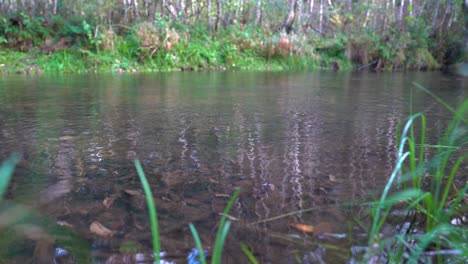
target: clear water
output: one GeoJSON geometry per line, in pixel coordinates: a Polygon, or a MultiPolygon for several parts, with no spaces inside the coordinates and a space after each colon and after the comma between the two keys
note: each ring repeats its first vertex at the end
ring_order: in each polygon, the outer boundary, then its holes
{"type": "MultiPolygon", "coordinates": [[[[34,217],[18,218],[13,222],[26,222],[52,237],[52,241],[23,234],[33,232],[21,226],[0,236],[0,254],[7,255],[12,262],[53,257],[53,249],[67,249],[69,262],[91,258],[94,263],[119,263],[115,258],[151,252],[151,235],[145,201],[133,162],[136,158],[140,160],[151,185],[158,209],[162,246],[168,259],[184,264],[189,251],[195,246],[187,224],[194,223],[206,248],[212,247],[220,215],[236,187],[241,189],[241,194],[230,212],[233,222],[223,253],[224,263],[247,263],[239,246],[241,242],[248,246],[261,263],[310,263],[317,254],[330,263],[344,262],[352,257],[351,247],[365,244],[365,230],[358,225],[356,219],[364,219],[365,212],[346,205],[366,200],[378,193],[394,166],[398,128],[409,114],[411,92],[414,111],[427,113],[433,144],[451,117],[450,113],[426,94],[414,88],[413,81],[422,84],[453,106],[458,106],[466,97],[465,79],[433,73],[392,73],[386,74],[318,72],[310,73],[256,73],[242,72],[208,73],[183,73],[46,76],[0,76],[0,157],[2,161],[13,152],[21,152],[23,159],[18,166],[7,194],[7,204],[24,205],[34,217]],[[333,233],[347,236],[343,238],[330,238],[302,232],[291,226],[297,223],[315,226],[329,226],[333,233]],[[114,232],[114,236],[105,238],[92,233],[89,228],[95,220],[114,232]]],[[[3,205],[0,221],[12,213],[3,205]]]]}

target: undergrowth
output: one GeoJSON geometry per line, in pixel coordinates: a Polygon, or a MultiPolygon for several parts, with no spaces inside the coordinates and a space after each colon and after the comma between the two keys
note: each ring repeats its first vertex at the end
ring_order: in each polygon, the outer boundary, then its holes
{"type": "Polygon", "coordinates": [[[0,72],[22,72],[26,73],[53,72],[67,73],[78,72],[198,70],[217,70],[234,69],[257,70],[294,70],[317,69],[350,70],[353,66],[364,66],[379,70],[418,69],[436,69],[440,67],[440,53],[431,43],[429,28],[416,20],[411,22],[407,32],[385,32],[381,34],[353,24],[349,26],[350,30],[340,29],[332,36],[324,36],[314,33],[310,34],[289,32],[248,25],[234,24],[213,32],[201,24],[188,25],[159,16],[152,22],[140,22],[133,25],[102,25],[78,17],[65,19],[60,16],[55,16],[47,20],[41,17],[31,17],[22,13],[14,13],[8,18],[0,18],[0,47],[3,51],[0,57],[0,72]],[[28,57],[28,61],[9,57],[28,57]]]}
{"type": "Polygon", "coordinates": [[[426,118],[424,114],[418,113],[411,115],[403,128],[399,141],[398,157],[395,168],[389,179],[379,200],[369,204],[373,206],[371,213],[373,220],[370,231],[367,256],[367,261],[374,263],[385,261],[392,263],[417,263],[421,261],[427,263],[431,262],[440,263],[465,263],[468,259],[468,232],[466,227],[467,197],[468,183],[461,169],[468,156],[466,150],[468,143],[468,136],[466,115],[468,111],[468,100],[464,101],[458,109],[454,109],[419,84],[414,84],[420,89],[432,96],[453,113],[453,118],[437,144],[427,144],[426,139],[426,118]],[[393,234],[384,234],[384,226],[394,217],[393,212],[402,212],[407,216],[397,222],[400,223],[393,234]]]}

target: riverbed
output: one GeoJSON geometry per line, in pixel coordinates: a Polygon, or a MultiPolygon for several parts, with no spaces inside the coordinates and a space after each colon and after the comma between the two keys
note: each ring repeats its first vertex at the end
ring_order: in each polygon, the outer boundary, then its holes
{"type": "Polygon", "coordinates": [[[463,78],[435,73],[238,72],[173,72],[175,73],[75,75],[0,76],[0,159],[4,160],[12,153],[20,153],[22,160],[18,165],[6,196],[8,203],[26,208],[37,217],[27,220],[28,224],[37,227],[54,238],[53,243],[14,232],[16,238],[1,236],[3,250],[16,262],[56,254],[57,249],[66,250],[68,260],[78,258],[74,250],[87,252],[93,263],[104,263],[110,259],[151,253],[151,234],[146,202],[134,165],[136,158],[141,162],[155,198],[158,211],[162,245],[167,260],[184,263],[191,249],[195,247],[188,225],[194,223],[207,250],[212,248],[220,216],[233,192],[239,187],[241,191],[229,214],[232,224],[223,253],[224,263],[246,263],[247,259],[241,250],[240,243],[245,244],[261,263],[311,263],[317,254],[330,263],[341,263],[353,258],[353,248],[366,245],[366,230],[358,223],[366,219],[366,211],[354,205],[377,197],[395,165],[398,131],[411,113],[423,112],[427,115],[429,143],[435,143],[452,116],[450,112],[426,93],[416,88],[415,82],[425,87],[454,107],[466,100],[466,82],[463,78]],[[323,228],[336,236],[327,237],[297,229],[298,224],[323,228]],[[67,234],[73,233],[80,242],[67,243],[64,237],[57,237],[54,225],[67,234]],[[111,231],[112,235],[105,236],[89,229],[95,221],[111,231]],[[45,244],[55,252],[37,253],[45,244]]]}

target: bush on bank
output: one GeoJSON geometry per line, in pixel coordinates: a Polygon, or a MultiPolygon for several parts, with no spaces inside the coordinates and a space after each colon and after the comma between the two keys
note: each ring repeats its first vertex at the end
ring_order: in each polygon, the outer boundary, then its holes
{"type": "Polygon", "coordinates": [[[49,19],[28,16],[22,13],[14,13],[7,17],[0,18],[0,71],[8,73],[32,73],[49,72],[72,73],[79,72],[201,70],[218,70],[233,69],[256,70],[286,70],[321,69],[347,70],[352,68],[382,70],[434,70],[440,67],[443,59],[442,52],[433,45],[433,38],[428,27],[415,20],[406,32],[390,31],[378,36],[375,32],[363,30],[325,36],[318,34],[286,32],[285,30],[274,30],[264,27],[236,24],[214,31],[202,24],[188,25],[160,17],[152,22],[139,22],[131,26],[121,25],[107,26],[90,23],[86,20],[78,17],[66,19],[58,15],[49,19]]]}

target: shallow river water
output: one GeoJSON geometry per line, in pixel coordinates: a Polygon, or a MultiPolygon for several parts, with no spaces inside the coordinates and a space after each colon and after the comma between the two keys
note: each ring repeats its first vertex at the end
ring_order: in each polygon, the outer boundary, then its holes
{"type": "Polygon", "coordinates": [[[195,247],[188,225],[193,222],[206,249],[212,248],[220,215],[236,188],[242,189],[229,214],[232,222],[223,253],[224,263],[248,263],[239,243],[245,244],[261,263],[340,263],[353,259],[353,248],[366,245],[366,212],[351,205],[376,197],[394,167],[397,143],[397,131],[410,113],[411,93],[414,112],[422,111],[427,114],[432,144],[451,118],[451,114],[432,98],[414,86],[413,82],[420,83],[455,107],[466,98],[466,79],[435,73],[391,73],[385,74],[316,72],[310,73],[201,72],[183,73],[35,76],[0,76],[0,160],[4,160],[15,151],[22,155],[0,211],[0,253],[8,263],[46,262],[54,257],[64,263],[125,263],[125,258],[132,259],[151,253],[151,234],[145,198],[134,165],[135,158],[141,162],[156,200],[159,218],[162,248],[168,261],[185,264],[190,250],[195,247]],[[323,236],[297,230],[296,224],[315,226],[335,236],[323,236]],[[106,236],[91,228],[92,223],[99,223],[110,231],[106,236]]]}

